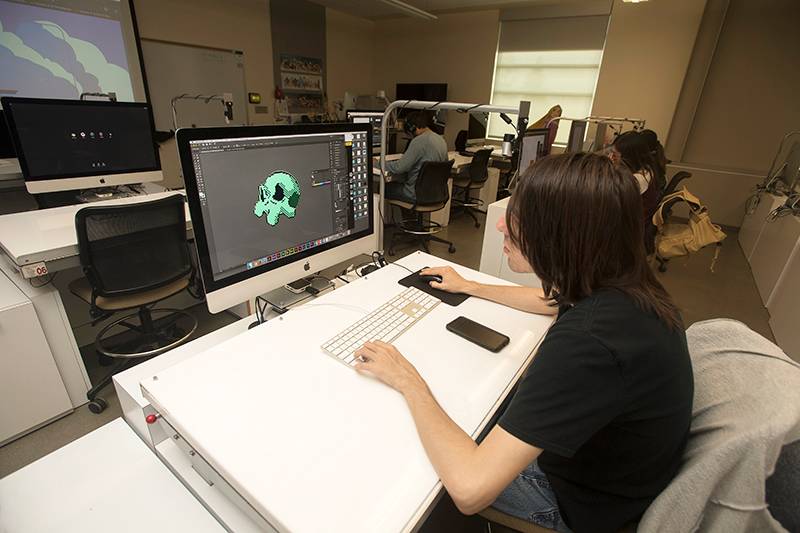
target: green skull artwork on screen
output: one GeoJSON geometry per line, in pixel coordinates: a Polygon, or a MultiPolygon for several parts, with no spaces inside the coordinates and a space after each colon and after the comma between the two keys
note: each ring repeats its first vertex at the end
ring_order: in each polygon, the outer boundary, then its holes
{"type": "Polygon", "coordinates": [[[277,225],[282,215],[292,219],[295,215],[301,193],[299,184],[295,177],[284,171],[276,171],[269,175],[258,188],[258,200],[254,207],[254,216],[259,217],[266,215],[266,222],[271,226],[277,225]]]}

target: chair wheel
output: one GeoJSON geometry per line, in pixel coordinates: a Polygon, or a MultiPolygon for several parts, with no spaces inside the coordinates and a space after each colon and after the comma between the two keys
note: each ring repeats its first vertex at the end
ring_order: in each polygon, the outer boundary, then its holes
{"type": "Polygon", "coordinates": [[[475,228],[479,228],[481,227],[481,223],[479,222],[475,222],[475,228]]]}
{"type": "Polygon", "coordinates": [[[99,414],[103,412],[108,406],[107,402],[103,398],[98,397],[88,403],[88,407],[91,412],[95,414],[99,414]]]}
{"type": "Polygon", "coordinates": [[[663,273],[667,271],[666,264],[660,264],[658,268],[659,272],[663,273]]]}
{"type": "Polygon", "coordinates": [[[450,245],[448,249],[448,252],[451,253],[455,253],[456,251],[456,249],[454,245],[450,245]]]}

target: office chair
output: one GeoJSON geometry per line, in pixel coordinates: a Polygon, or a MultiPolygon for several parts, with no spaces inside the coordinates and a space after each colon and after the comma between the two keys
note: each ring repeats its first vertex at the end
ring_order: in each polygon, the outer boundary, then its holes
{"type": "Polygon", "coordinates": [[[415,214],[414,218],[405,218],[396,224],[397,228],[392,235],[388,249],[388,255],[394,256],[396,241],[402,236],[409,236],[411,242],[421,245],[428,253],[430,241],[448,244],[448,252],[453,254],[456,250],[453,242],[434,236],[444,228],[438,223],[425,218],[433,212],[443,209],[447,204],[450,198],[448,187],[448,182],[454,161],[450,160],[443,162],[426,162],[422,165],[419,176],[415,184],[416,201],[412,202],[401,199],[387,198],[388,203],[415,214]]]}
{"type": "Polygon", "coordinates": [[[453,200],[453,206],[460,208],[473,219],[476,228],[480,228],[480,224],[475,213],[476,208],[482,206],[484,202],[481,199],[472,197],[473,192],[483,188],[488,178],[488,167],[489,159],[492,153],[492,149],[484,149],[476,152],[465,174],[455,177],[453,184],[454,189],[453,200]]]}
{"type": "Polygon", "coordinates": [[[119,205],[81,208],[76,214],[75,222],[81,267],[85,276],[70,283],[69,290],[90,305],[93,326],[121,310],[138,310],[106,325],[96,336],[95,347],[99,354],[117,360],[108,374],[88,391],[89,409],[96,414],[102,412],[108,404],[98,396],[99,391],[111,381],[113,375],[135,365],[139,359],[158,355],[185,342],[197,327],[197,320],[186,312],[172,309],[153,309],[154,304],[187,289],[193,281],[194,271],[187,243],[183,197],[177,194],[159,200],[119,205]],[[121,333],[113,336],[107,334],[118,325],[121,333]]]}

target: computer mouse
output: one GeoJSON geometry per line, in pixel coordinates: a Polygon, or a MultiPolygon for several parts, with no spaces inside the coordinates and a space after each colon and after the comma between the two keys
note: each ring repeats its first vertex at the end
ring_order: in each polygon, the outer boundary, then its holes
{"type": "Polygon", "coordinates": [[[424,282],[429,283],[432,281],[437,281],[435,282],[441,283],[442,281],[442,277],[443,276],[430,274],[426,275],[422,274],[418,274],[420,280],[424,282]]]}

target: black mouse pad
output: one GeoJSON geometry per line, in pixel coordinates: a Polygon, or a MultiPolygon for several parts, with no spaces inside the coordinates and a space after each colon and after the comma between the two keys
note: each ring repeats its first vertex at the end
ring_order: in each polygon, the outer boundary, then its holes
{"type": "Polygon", "coordinates": [[[398,283],[406,287],[414,287],[427,293],[435,297],[445,303],[452,306],[457,306],[467,299],[470,295],[452,293],[433,288],[429,284],[429,282],[423,281],[420,279],[418,273],[415,273],[399,280],[398,283]]]}

